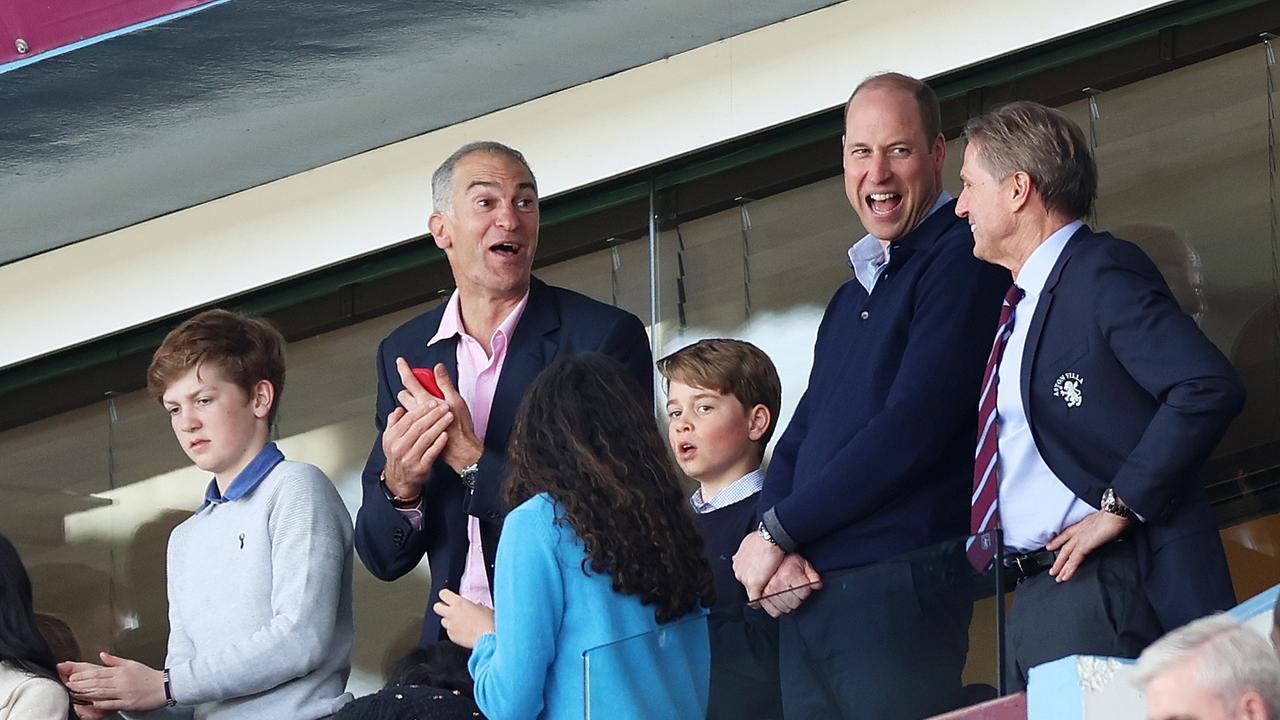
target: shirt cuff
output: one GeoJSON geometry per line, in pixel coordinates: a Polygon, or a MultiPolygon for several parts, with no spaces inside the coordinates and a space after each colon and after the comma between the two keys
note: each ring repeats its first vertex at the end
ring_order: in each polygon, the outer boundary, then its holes
{"type": "Polygon", "coordinates": [[[395,508],[397,512],[407,519],[411,526],[416,531],[421,531],[423,523],[423,513],[421,509],[421,500],[417,507],[407,508],[395,508]]]}
{"type": "Polygon", "coordinates": [[[762,518],[762,522],[766,529],[774,540],[778,547],[788,554],[797,551],[798,545],[794,540],[786,531],[778,518],[775,507],[770,509],[763,514],[762,518]]]}

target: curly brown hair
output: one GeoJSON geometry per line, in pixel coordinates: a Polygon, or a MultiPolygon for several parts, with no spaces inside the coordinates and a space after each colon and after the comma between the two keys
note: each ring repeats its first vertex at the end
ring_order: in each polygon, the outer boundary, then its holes
{"type": "Polygon", "coordinates": [[[699,606],[710,607],[715,603],[714,577],[704,556],[703,543],[652,412],[645,406],[639,386],[620,362],[603,355],[585,352],[556,361],[539,375],[525,396],[514,429],[508,455],[507,502],[512,508],[540,492],[547,492],[563,512],[556,523],[567,524],[584,543],[586,556],[581,566],[584,571],[609,574],[614,592],[638,596],[642,604],[655,606],[656,621],[664,623],[681,618],[699,606]]]}

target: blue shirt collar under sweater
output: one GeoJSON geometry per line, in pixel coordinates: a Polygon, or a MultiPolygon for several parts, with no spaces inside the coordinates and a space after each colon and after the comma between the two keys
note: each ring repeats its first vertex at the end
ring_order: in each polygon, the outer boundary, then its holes
{"type": "Polygon", "coordinates": [[[209,506],[237,500],[249,494],[285,457],[274,442],[269,442],[231,482],[225,495],[219,492],[216,479],[210,481],[205,494],[205,499],[198,512],[209,506]]]}

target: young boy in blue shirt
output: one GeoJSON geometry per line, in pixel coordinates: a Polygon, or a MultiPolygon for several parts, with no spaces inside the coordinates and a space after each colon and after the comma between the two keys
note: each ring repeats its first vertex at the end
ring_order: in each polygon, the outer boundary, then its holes
{"type": "Polygon", "coordinates": [[[165,669],[160,670],[103,652],[102,664],[62,663],[58,669],[77,702],[76,714],[84,720],[96,720],[118,709],[130,717],[198,717],[216,720],[287,717],[308,720],[326,717],[346,704],[352,640],[352,527],[349,514],[330,480],[315,466],[286,460],[269,436],[285,381],[284,339],[267,321],[211,309],[192,318],[167,335],[148,368],[148,388],[170,417],[175,436],[194,465],[213,475],[200,508],[171,533],[167,555],[167,585],[170,625],[165,669]]]}
{"type": "Polygon", "coordinates": [[[762,612],[748,611],[746,589],[733,577],[732,558],[744,537],[758,526],[756,504],[765,474],[760,466],[781,406],[781,382],[770,357],[751,343],[730,339],[706,339],[684,348],[656,362],[667,384],[668,441],[682,471],[700,484],[689,499],[716,582],[717,601],[709,620],[712,668],[708,718],[781,718],[781,701],[778,677],[776,623],[762,612]]]}

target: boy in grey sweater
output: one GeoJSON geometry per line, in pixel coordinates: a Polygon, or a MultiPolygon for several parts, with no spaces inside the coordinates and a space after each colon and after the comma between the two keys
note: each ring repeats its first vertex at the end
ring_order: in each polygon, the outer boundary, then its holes
{"type": "Polygon", "coordinates": [[[170,628],[165,669],[160,670],[103,652],[102,664],[62,663],[58,669],[77,702],[76,713],[83,720],[98,720],[114,710],[127,711],[125,717],[313,720],[331,715],[352,698],[346,691],[353,635],[352,600],[352,526],[349,514],[329,479],[317,467],[287,460],[269,437],[284,382],[283,338],[268,322],[215,309],[195,316],[170,333],[156,352],[148,372],[148,387],[170,416],[175,436],[196,466],[213,475],[201,507],[171,533],[166,559],[170,628]]]}

